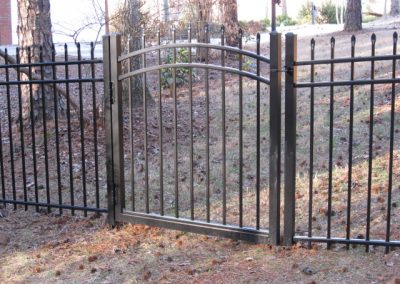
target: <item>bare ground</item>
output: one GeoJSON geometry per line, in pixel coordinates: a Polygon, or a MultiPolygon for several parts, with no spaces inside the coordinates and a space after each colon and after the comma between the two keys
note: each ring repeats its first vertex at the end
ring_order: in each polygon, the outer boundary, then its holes
{"type": "Polygon", "coordinates": [[[8,216],[0,219],[1,238],[0,251],[0,283],[135,283],[139,282],[162,283],[325,283],[387,283],[400,275],[400,252],[396,250],[387,255],[378,250],[366,254],[363,247],[355,247],[348,251],[341,247],[334,247],[331,251],[316,246],[311,250],[298,246],[291,248],[272,248],[267,245],[257,245],[234,241],[136,225],[126,225],[117,229],[110,229],[105,223],[104,217],[96,218],[87,218],[64,216],[60,217],[44,215],[30,212],[8,211],[8,216]]]}

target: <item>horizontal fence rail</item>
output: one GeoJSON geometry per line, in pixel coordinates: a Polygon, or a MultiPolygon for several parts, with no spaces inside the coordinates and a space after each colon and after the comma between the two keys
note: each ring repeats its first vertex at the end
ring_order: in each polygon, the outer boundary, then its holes
{"type": "Polygon", "coordinates": [[[30,207],[50,213],[53,207],[60,214],[67,210],[73,214],[81,210],[86,217],[87,212],[107,212],[106,205],[105,174],[102,170],[104,161],[104,140],[102,112],[103,91],[102,60],[94,57],[94,44],[90,44],[90,58],[83,58],[80,44],[78,42],[76,54],[70,54],[65,44],[63,54],[57,54],[53,45],[48,51],[41,47],[16,48],[15,56],[10,56],[7,49],[0,52],[4,60],[0,65],[0,88],[3,95],[0,100],[3,110],[0,114],[0,162],[1,190],[0,205],[12,205],[14,209],[20,207],[26,210],[30,207]]]}
{"type": "MultiPolygon", "coordinates": [[[[292,69],[286,73],[286,109],[297,109],[297,119],[291,122],[291,116],[286,113],[286,126],[298,123],[297,134],[286,133],[286,142],[297,138],[297,144],[287,145],[285,159],[291,165],[292,152],[298,156],[295,170],[285,172],[285,191],[295,202],[285,203],[285,215],[295,211],[296,230],[294,226],[284,234],[286,240],[308,242],[309,246],[314,242],[324,242],[330,249],[334,243],[349,245],[365,245],[368,252],[371,246],[384,246],[387,253],[391,247],[400,246],[400,233],[398,208],[400,177],[396,171],[399,164],[399,124],[397,103],[399,98],[397,85],[400,81],[397,70],[398,61],[397,48],[398,34],[394,32],[391,55],[377,55],[376,34],[371,35],[370,56],[356,57],[356,37],[352,36],[350,42],[350,57],[335,58],[335,53],[342,52],[336,48],[335,38],[331,37],[329,53],[329,59],[316,59],[316,52],[325,53],[317,49],[315,39],[310,42],[310,60],[296,60],[297,50],[295,45],[287,46],[286,58],[291,58],[285,64],[292,69]],[[290,82],[292,70],[303,75],[290,82]],[[305,121],[303,114],[309,112],[305,121]],[[327,234],[322,237],[324,228],[327,234]],[[323,71],[324,76],[319,75],[323,71]]],[[[289,34],[286,38],[286,42],[297,41],[294,35],[289,34]]],[[[294,218],[288,217],[288,222],[294,222],[294,218]]]]}

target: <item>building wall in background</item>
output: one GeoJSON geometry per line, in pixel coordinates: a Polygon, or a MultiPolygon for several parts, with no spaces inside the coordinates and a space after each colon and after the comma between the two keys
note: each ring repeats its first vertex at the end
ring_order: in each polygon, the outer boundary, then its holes
{"type": "Polygon", "coordinates": [[[11,0],[0,0],[0,45],[8,45],[12,43],[12,21],[11,14],[12,16],[11,9],[11,0]]]}

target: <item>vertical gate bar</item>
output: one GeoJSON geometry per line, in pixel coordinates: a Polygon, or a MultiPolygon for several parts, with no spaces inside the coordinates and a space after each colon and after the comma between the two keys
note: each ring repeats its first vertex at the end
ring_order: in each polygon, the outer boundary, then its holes
{"type": "Polygon", "coordinates": [[[112,34],[110,40],[110,68],[112,87],[112,103],[111,107],[112,115],[111,128],[112,126],[112,149],[114,181],[115,195],[115,215],[116,221],[125,207],[125,197],[124,174],[124,159],[123,136],[123,120],[122,97],[122,83],[119,79],[119,75],[121,74],[121,63],[118,59],[121,54],[121,36],[118,34],[112,34]]]}
{"type": "MultiPolygon", "coordinates": [[[[349,135],[348,172],[348,183],[347,210],[346,233],[346,239],[350,239],[351,215],[351,209],[352,187],[352,176],[353,154],[353,139],[354,117],[354,84],[350,88],[350,107],[349,130],[349,135]]],[[[355,54],[355,47],[356,39],[354,35],[351,38],[351,57],[354,58],[355,54]]],[[[351,67],[350,80],[353,81],[354,79],[354,62],[351,62],[351,67]]],[[[347,244],[345,248],[349,249],[349,244],[347,244]]]]}
{"type": "MultiPolygon", "coordinates": [[[[62,189],[61,178],[61,167],[60,156],[59,133],[58,109],[58,107],[59,102],[58,95],[56,89],[56,85],[55,81],[57,78],[56,67],[57,66],[53,64],[56,62],[55,55],[56,53],[54,44],[52,45],[51,56],[51,62],[53,63],[52,68],[53,90],[54,102],[54,116],[55,128],[56,150],[56,156],[57,180],[58,202],[61,207],[63,203],[62,189]]],[[[64,210],[60,207],[59,209],[59,213],[62,214],[64,210]]]]}
{"type": "MultiPolygon", "coordinates": [[[[257,80],[256,85],[256,120],[257,118],[256,127],[256,229],[259,230],[260,228],[260,154],[261,156],[260,147],[260,143],[261,139],[260,134],[261,122],[260,107],[261,103],[260,92],[260,82],[261,81],[257,80]]],[[[261,34],[257,33],[256,44],[256,49],[257,55],[260,55],[260,35],[261,34]]],[[[256,64],[256,73],[259,78],[260,75],[260,61],[257,57],[256,64]]]]}
{"type": "MultiPolygon", "coordinates": [[[[146,86],[147,76],[145,72],[144,72],[142,76],[142,83],[143,101],[144,123],[144,147],[145,169],[145,185],[146,203],[145,207],[146,213],[150,213],[149,202],[149,175],[148,152],[148,122],[147,105],[147,101],[146,86]]],[[[146,69],[146,53],[142,53],[142,67],[146,69]]],[[[142,48],[144,49],[146,46],[146,37],[143,30],[142,41],[142,48]]]]}
{"type": "MultiPolygon", "coordinates": [[[[209,138],[210,134],[209,119],[209,105],[210,101],[209,94],[209,69],[205,67],[205,71],[206,105],[206,212],[206,218],[207,222],[210,222],[210,151],[209,142],[210,142],[209,138]]],[[[205,64],[208,65],[209,61],[209,47],[205,48],[206,53],[205,64]]],[[[208,42],[209,34],[209,28],[207,23],[205,26],[206,41],[208,42]]]]}
{"type": "Polygon", "coordinates": [[[281,163],[281,81],[282,57],[281,34],[276,32],[271,32],[270,37],[270,56],[271,60],[270,65],[270,127],[270,172],[269,213],[270,239],[272,245],[278,245],[280,242],[280,215],[281,175],[280,177],[281,163]]]}
{"type": "MultiPolygon", "coordinates": [[[[87,207],[87,198],[86,177],[86,173],[85,150],[85,140],[84,131],[83,108],[83,95],[82,82],[79,82],[78,86],[79,96],[79,107],[80,129],[81,151],[81,165],[82,179],[83,201],[84,207],[87,207]]],[[[78,79],[82,79],[81,48],[80,43],[77,43],[78,67],[78,79]]],[[[87,210],[84,210],[84,216],[87,216],[87,210]]]]}
{"type": "MultiPolygon", "coordinates": [[[[239,74],[239,227],[243,227],[243,77],[239,74]]],[[[239,49],[242,50],[243,44],[243,32],[241,28],[239,31],[239,49]]],[[[239,53],[239,70],[242,71],[243,67],[243,55],[239,53]]]]}
{"type": "Polygon", "coordinates": [[[295,200],[296,178],[296,126],[297,98],[296,89],[294,86],[297,80],[297,68],[293,65],[297,60],[297,35],[291,33],[286,34],[285,61],[286,70],[285,77],[285,160],[284,164],[285,164],[284,209],[284,244],[288,246],[293,245],[293,237],[295,233],[295,200]]]}
{"type": "MultiPolygon", "coordinates": [[[[68,147],[69,167],[69,171],[70,193],[70,202],[71,206],[74,206],[74,183],[73,178],[74,180],[73,171],[73,161],[72,148],[71,121],[70,98],[69,81],[68,83],[69,77],[69,65],[65,64],[65,72],[66,86],[67,108],[66,113],[67,111],[67,125],[68,143],[68,147]]],[[[69,55],[68,54],[68,47],[66,43],[64,46],[64,57],[65,63],[67,63],[69,55]]],[[[71,210],[72,215],[74,215],[75,210],[71,210]]]]}
{"type": "MultiPolygon", "coordinates": [[[[393,175],[394,146],[394,139],[395,117],[395,106],[396,94],[395,83],[392,83],[391,98],[391,108],[390,135],[389,158],[389,176],[388,185],[387,208],[386,233],[385,241],[388,242],[390,241],[391,227],[391,215],[392,197],[393,175]]],[[[398,36],[397,32],[394,32],[393,37],[393,55],[397,55],[397,46],[398,36]]],[[[396,77],[396,59],[393,59],[392,64],[392,78],[395,79],[396,77]]],[[[389,253],[390,246],[386,246],[385,252],[389,253]]]]}
{"type": "MultiPolygon", "coordinates": [[[[224,226],[226,223],[226,193],[227,195],[226,188],[226,116],[226,112],[225,89],[225,73],[223,70],[221,73],[221,86],[222,116],[221,126],[222,130],[222,171],[223,203],[222,218],[224,226]]],[[[221,45],[224,46],[225,42],[225,28],[223,25],[221,28],[221,45]]],[[[223,49],[221,51],[221,66],[225,67],[225,53],[223,49]]]]}
{"type": "MultiPolygon", "coordinates": [[[[332,85],[330,88],[330,110],[329,119],[330,123],[329,130],[329,166],[328,189],[328,200],[327,223],[327,239],[329,240],[331,237],[331,223],[332,191],[332,187],[333,153],[333,130],[334,108],[334,88],[332,85]]],[[[333,36],[330,41],[331,45],[331,59],[334,59],[335,47],[335,39],[333,36]]],[[[330,68],[330,81],[333,82],[334,80],[334,63],[331,63],[330,68]]],[[[331,247],[331,242],[328,241],[327,246],[329,250],[331,247]]]]}
{"type": "MultiPolygon", "coordinates": [[[[93,107],[92,105],[93,117],[93,140],[94,156],[95,162],[94,160],[95,172],[95,188],[96,204],[96,208],[100,208],[99,176],[98,169],[98,146],[97,123],[97,113],[96,109],[97,105],[96,94],[96,84],[94,80],[96,78],[95,67],[94,63],[92,62],[90,68],[91,66],[91,75],[92,83],[91,87],[92,91],[92,101],[93,107]]],[[[94,58],[94,45],[92,41],[90,44],[91,52],[91,53],[90,57],[93,62],[94,58]]]]}
{"type": "MultiPolygon", "coordinates": [[[[131,207],[132,211],[135,211],[135,160],[134,151],[133,128],[133,123],[135,120],[133,116],[134,102],[133,98],[132,97],[132,82],[133,78],[129,78],[128,81],[128,93],[129,115],[129,131],[130,145],[131,163],[131,167],[130,180],[131,190],[132,202],[131,207]]],[[[132,58],[127,59],[128,72],[132,72],[132,58]]],[[[132,49],[132,40],[131,38],[128,42],[128,51],[129,53],[132,49]]]]}
{"type": "Polygon", "coordinates": [[[104,92],[105,120],[106,142],[106,157],[107,179],[107,197],[108,201],[107,204],[108,210],[107,221],[111,226],[115,226],[116,221],[115,218],[115,194],[114,185],[113,162],[113,151],[112,128],[112,110],[111,112],[112,98],[111,70],[110,45],[110,36],[106,34],[103,38],[103,60],[104,92]]]}
{"type": "MultiPolygon", "coordinates": [[[[39,203],[38,188],[37,170],[36,149],[35,128],[35,121],[33,109],[33,94],[32,73],[32,67],[33,66],[29,65],[28,72],[28,76],[30,81],[29,86],[29,90],[30,114],[31,126],[32,148],[32,155],[33,165],[34,185],[35,203],[39,203]]],[[[32,60],[31,47],[28,47],[28,64],[31,64],[32,60]]],[[[39,209],[39,207],[37,204],[36,206],[36,210],[38,213],[39,209]]]]}
{"type": "MultiPolygon", "coordinates": [[[[175,66],[172,70],[173,83],[173,87],[174,109],[174,161],[174,165],[175,197],[175,217],[178,218],[179,216],[179,195],[178,172],[178,136],[177,131],[178,133],[177,124],[177,104],[176,81],[176,70],[175,66]]],[[[173,42],[175,45],[176,41],[176,29],[174,25],[172,32],[173,34],[173,42]]],[[[175,65],[176,61],[176,49],[174,46],[173,53],[173,62],[175,65]]]]}
{"type": "MultiPolygon", "coordinates": [[[[49,172],[48,153],[47,129],[47,125],[46,104],[46,98],[45,100],[46,92],[45,94],[44,84],[41,84],[42,108],[42,112],[43,134],[44,147],[45,169],[45,176],[46,190],[46,194],[47,204],[51,204],[50,195],[49,172]]],[[[44,63],[43,56],[43,48],[41,45],[39,48],[39,58],[41,63],[44,63]]],[[[41,80],[45,80],[44,75],[43,65],[41,65],[40,68],[40,76],[41,80]]],[[[47,208],[48,213],[50,213],[52,208],[48,207],[47,208]]]]}
{"type": "MultiPolygon", "coordinates": [[[[158,113],[159,135],[159,161],[160,165],[159,172],[160,199],[160,215],[164,215],[164,198],[163,175],[163,129],[162,102],[161,69],[158,72],[158,113]]],[[[157,43],[159,47],[161,43],[160,29],[158,29],[157,34],[157,43]]],[[[158,58],[158,65],[162,65],[161,56],[161,52],[159,48],[157,52],[158,58]]]]}
{"type": "MultiPolygon", "coordinates": [[[[312,225],[313,215],[313,187],[314,165],[314,104],[315,100],[314,95],[314,87],[311,87],[310,92],[310,143],[309,166],[310,167],[309,174],[309,205],[308,212],[309,210],[308,229],[308,237],[311,238],[312,236],[312,231],[313,223],[312,225]]],[[[315,41],[314,37],[311,41],[311,60],[313,61],[315,58],[315,41]]],[[[310,80],[313,84],[314,81],[315,71],[315,65],[311,63],[310,80]]],[[[308,242],[308,247],[311,248],[311,242],[312,241],[308,242]]]]}
{"type": "MultiPolygon", "coordinates": [[[[16,201],[16,192],[15,175],[14,154],[13,136],[12,127],[11,103],[11,98],[9,80],[9,68],[7,67],[5,68],[6,74],[6,81],[8,84],[6,85],[7,101],[8,126],[9,133],[10,149],[10,155],[11,173],[12,191],[13,201],[16,201]]],[[[5,52],[5,65],[9,65],[8,58],[8,51],[6,47],[5,52]]],[[[17,207],[17,206],[15,202],[13,206],[15,211],[17,207]]]]}
{"type": "MultiPolygon", "coordinates": [[[[23,114],[22,101],[22,93],[21,86],[19,83],[18,88],[18,98],[19,118],[18,116],[19,121],[21,148],[21,160],[22,172],[23,186],[24,202],[28,202],[27,195],[27,187],[26,172],[25,149],[24,126],[23,114]]],[[[20,60],[20,50],[17,46],[16,51],[16,57],[17,69],[16,67],[17,75],[17,82],[21,81],[20,66],[19,68],[20,60]]],[[[3,178],[3,163],[1,158],[1,174],[3,178]]],[[[27,210],[29,205],[25,205],[25,210],[27,210]]],[[[2,150],[0,147],[0,151],[2,154],[2,150]]],[[[0,133],[1,131],[1,126],[0,128],[0,133]]],[[[0,135],[0,139],[1,141],[1,137],[0,135]]]]}
{"type": "MultiPolygon", "coordinates": [[[[366,232],[366,241],[370,241],[370,232],[371,210],[371,201],[372,179],[373,153],[373,149],[374,121],[374,84],[371,84],[370,93],[370,105],[369,128],[369,143],[368,166],[368,182],[367,205],[367,209],[366,232]]],[[[371,58],[372,56],[371,65],[371,80],[373,81],[375,77],[375,62],[373,58],[375,57],[375,51],[376,35],[372,33],[371,40],[371,58]]],[[[366,251],[369,252],[369,245],[366,245],[366,251]]]]}
{"type": "MultiPolygon", "coordinates": [[[[189,106],[190,134],[190,187],[190,192],[191,214],[191,220],[194,220],[194,184],[193,161],[193,157],[194,153],[193,144],[194,143],[193,138],[193,89],[192,91],[193,85],[193,72],[192,68],[189,68],[189,106]]],[[[189,43],[192,43],[192,26],[193,25],[189,24],[188,31],[188,39],[189,43]]],[[[192,63],[192,48],[190,45],[188,49],[189,53],[189,63],[192,63]]]]}

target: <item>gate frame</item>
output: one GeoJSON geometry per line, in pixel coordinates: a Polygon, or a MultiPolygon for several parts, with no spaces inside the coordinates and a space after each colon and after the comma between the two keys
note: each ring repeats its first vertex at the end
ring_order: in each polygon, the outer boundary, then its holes
{"type": "Polygon", "coordinates": [[[272,245],[279,245],[281,241],[280,219],[281,185],[281,112],[282,60],[282,37],[280,32],[270,32],[270,106],[275,105],[270,108],[270,158],[269,167],[270,171],[269,184],[269,230],[263,230],[212,223],[184,219],[137,212],[122,212],[125,207],[124,188],[123,126],[122,95],[122,84],[119,78],[121,71],[121,64],[118,60],[122,55],[121,42],[121,35],[117,34],[107,35],[103,37],[105,112],[107,175],[108,217],[108,223],[113,226],[120,222],[132,222],[203,234],[212,235],[247,241],[268,243],[272,245]]]}
{"type": "Polygon", "coordinates": [[[296,143],[297,113],[297,91],[294,84],[297,82],[297,66],[293,63],[297,61],[297,35],[292,33],[287,33],[285,36],[285,137],[284,168],[284,235],[283,240],[284,245],[289,246],[293,245],[294,241],[293,240],[295,233],[295,208],[296,204],[295,200],[296,180],[296,143]]]}

